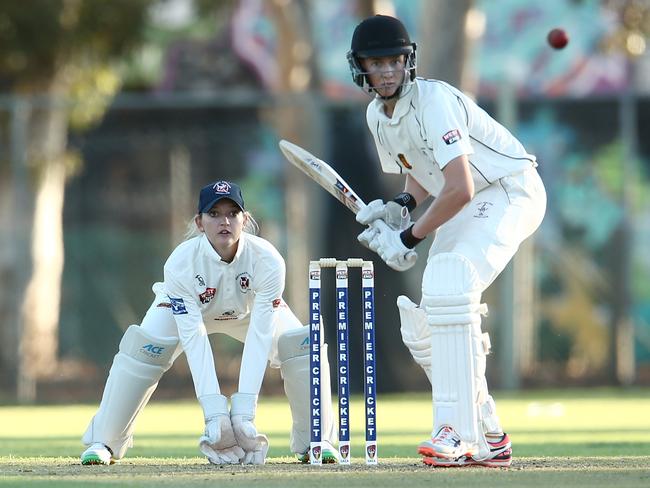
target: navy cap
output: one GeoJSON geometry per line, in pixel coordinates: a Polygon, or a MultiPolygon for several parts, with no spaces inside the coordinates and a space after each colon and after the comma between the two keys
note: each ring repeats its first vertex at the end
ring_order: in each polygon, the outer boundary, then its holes
{"type": "Polygon", "coordinates": [[[244,211],[244,202],[241,189],[237,184],[223,180],[221,180],[210,184],[202,188],[199,195],[198,212],[203,213],[207,212],[219,201],[224,198],[230,199],[234,202],[244,211]]]}

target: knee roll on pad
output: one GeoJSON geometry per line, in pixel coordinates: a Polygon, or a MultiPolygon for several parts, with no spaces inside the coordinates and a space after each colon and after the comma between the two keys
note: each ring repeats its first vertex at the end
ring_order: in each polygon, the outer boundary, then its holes
{"type": "Polygon", "coordinates": [[[281,335],[278,339],[278,357],[281,363],[282,363],[292,358],[309,355],[310,348],[309,335],[309,327],[305,326],[288,330],[281,335]]]}
{"type": "Polygon", "coordinates": [[[115,357],[108,376],[100,406],[83,436],[82,441],[87,445],[97,442],[103,443],[111,448],[114,459],[120,459],[132,444],[132,434],[136,417],[148,401],[162,375],[171,365],[178,342],[178,338],[156,338],[135,325],[131,325],[127,330],[120,343],[119,350],[115,357]]]}
{"type": "Polygon", "coordinates": [[[464,255],[453,253],[441,253],[431,258],[425,269],[422,285],[422,304],[426,312],[429,325],[480,324],[480,315],[488,314],[486,305],[480,303],[481,294],[480,281],[474,265],[464,255]]]}
{"type": "Polygon", "coordinates": [[[166,366],[171,360],[175,350],[179,342],[177,338],[157,338],[140,327],[135,325],[131,325],[124,334],[119,346],[119,352],[124,354],[142,363],[160,366],[166,366]]]}

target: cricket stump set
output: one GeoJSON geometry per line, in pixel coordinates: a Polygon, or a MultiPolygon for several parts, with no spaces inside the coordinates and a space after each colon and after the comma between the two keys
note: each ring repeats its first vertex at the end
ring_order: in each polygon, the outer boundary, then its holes
{"type": "Polygon", "coordinates": [[[363,352],[365,424],[365,463],[371,465],[377,464],[376,413],[375,334],[374,269],[373,262],[355,258],[340,260],[333,258],[323,258],[309,263],[310,328],[310,464],[322,465],[321,424],[321,388],[330,388],[329,384],[321,385],[321,348],[323,336],[321,314],[321,271],[325,268],[335,268],[336,288],[337,362],[339,430],[339,464],[349,465],[351,460],[350,448],[349,401],[349,352],[348,273],[350,268],[361,268],[362,296],[363,352]]]}

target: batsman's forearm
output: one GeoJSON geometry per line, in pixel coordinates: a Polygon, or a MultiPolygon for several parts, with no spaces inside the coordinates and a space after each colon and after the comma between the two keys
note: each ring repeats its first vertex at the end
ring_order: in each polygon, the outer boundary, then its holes
{"type": "Polygon", "coordinates": [[[421,186],[416,180],[407,174],[405,183],[404,192],[409,193],[412,195],[417,203],[418,204],[422,203],[429,195],[428,191],[421,186]]]}
{"type": "Polygon", "coordinates": [[[451,188],[444,188],[440,194],[429,207],[421,217],[414,225],[412,231],[413,235],[417,238],[424,238],[456,215],[471,199],[471,195],[464,191],[451,188]]]}

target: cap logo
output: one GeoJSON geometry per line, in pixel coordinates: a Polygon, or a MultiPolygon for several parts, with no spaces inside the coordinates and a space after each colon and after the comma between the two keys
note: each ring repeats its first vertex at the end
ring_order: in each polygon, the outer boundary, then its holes
{"type": "Polygon", "coordinates": [[[215,193],[220,194],[228,194],[230,193],[231,185],[226,181],[218,181],[220,182],[216,182],[213,186],[215,193]]]}

